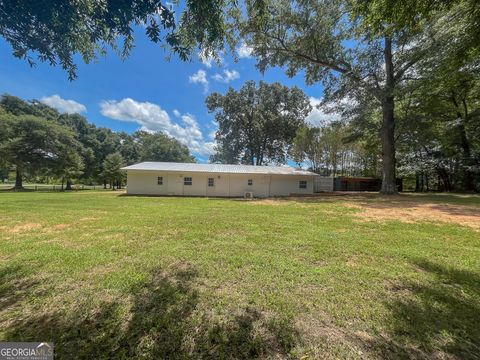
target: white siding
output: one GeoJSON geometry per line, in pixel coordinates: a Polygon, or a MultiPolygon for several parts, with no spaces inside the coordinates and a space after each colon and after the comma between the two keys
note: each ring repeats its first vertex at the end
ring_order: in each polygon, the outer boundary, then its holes
{"type": "Polygon", "coordinates": [[[316,176],[314,180],[314,191],[317,192],[330,192],[334,191],[334,178],[332,177],[316,176]]]}
{"type": "Polygon", "coordinates": [[[253,192],[254,197],[269,197],[268,192],[269,176],[261,175],[237,174],[230,174],[230,196],[235,197],[243,197],[246,192],[253,192]],[[248,181],[250,178],[252,181],[252,185],[248,185],[248,181]]]}
{"type": "Polygon", "coordinates": [[[313,176],[281,175],[261,175],[239,174],[184,172],[169,172],[134,170],[127,170],[127,194],[199,196],[243,197],[245,192],[252,191],[255,197],[282,196],[287,196],[291,194],[309,194],[313,193],[313,176]],[[192,177],[192,185],[184,185],[184,177],[192,177]],[[299,186],[300,181],[307,181],[307,188],[302,190],[299,186]],[[208,178],[214,178],[214,187],[208,187],[208,178]],[[163,176],[163,185],[157,185],[157,179],[159,176],[163,176]],[[252,185],[248,185],[248,179],[252,179],[252,185]]]}
{"type": "Polygon", "coordinates": [[[288,196],[291,194],[313,194],[313,176],[296,176],[292,175],[288,176],[276,175],[271,176],[270,191],[270,196],[288,196]],[[301,189],[299,186],[300,181],[307,181],[307,186],[305,189],[301,189]]]}

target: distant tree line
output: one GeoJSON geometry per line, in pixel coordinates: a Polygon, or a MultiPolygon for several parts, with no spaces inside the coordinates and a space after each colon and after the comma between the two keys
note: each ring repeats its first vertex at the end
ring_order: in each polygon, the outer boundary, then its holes
{"type": "Polygon", "coordinates": [[[297,132],[290,151],[293,160],[297,163],[307,165],[312,171],[325,176],[348,176],[381,177],[381,145],[376,134],[372,134],[369,140],[352,138],[352,127],[340,121],[331,121],[331,122],[319,124],[318,126],[303,126],[297,132]]]}
{"type": "MultiPolygon", "coordinates": [[[[238,91],[231,88],[224,95],[213,93],[207,97],[206,104],[210,112],[214,113],[219,127],[216,136],[215,152],[209,159],[213,162],[250,164],[255,165],[284,164],[291,160],[322,175],[331,176],[347,176],[382,177],[383,165],[381,133],[383,124],[381,112],[374,98],[368,97],[340,103],[329,109],[338,114],[314,126],[305,121],[312,108],[308,98],[299,88],[289,88],[277,83],[269,84],[262,82],[247,81],[238,91]]],[[[395,141],[396,153],[396,175],[403,180],[404,188],[417,191],[480,191],[480,78],[478,74],[478,66],[474,63],[456,71],[456,61],[444,62],[443,68],[417,67],[417,79],[404,81],[399,87],[397,96],[395,141]]]]}
{"type": "Polygon", "coordinates": [[[124,175],[120,168],[140,161],[166,161],[195,162],[187,147],[176,140],[160,132],[154,133],[139,131],[129,134],[125,132],[115,132],[107,128],[98,127],[88,122],[86,118],[78,114],[61,114],[56,110],[36,100],[26,101],[12,95],[3,95],[0,100],[0,180],[5,181],[11,172],[15,172],[15,188],[21,189],[25,180],[41,182],[58,181],[65,185],[65,189],[71,189],[73,181],[78,181],[84,184],[109,184],[111,188],[121,187],[124,182],[124,175]]]}

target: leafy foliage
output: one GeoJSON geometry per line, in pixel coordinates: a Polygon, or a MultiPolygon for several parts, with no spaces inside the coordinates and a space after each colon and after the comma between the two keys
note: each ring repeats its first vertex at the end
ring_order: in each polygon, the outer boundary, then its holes
{"type": "Polygon", "coordinates": [[[298,130],[311,110],[311,106],[307,97],[298,87],[289,88],[276,83],[270,84],[260,81],[258,88],[254,81],[249,81],[237,92],[231,87],[225,95],[214,93],[209,96],[206,101],[209,111],[215,113],[215,119],[219,125],[219,129],[216,134],[217,145],[215,154],[212,158],[213,162],[236,163],[259,165],[266,163],[285,163],[288,151],[298,130]]]}
{"type": "Polygon", "coordinates": [[[106,158],[103,163],[103,175],[106,180],[113,184],[112,189],[115,189],[115,184],[119,184],[124,176],[123,172],[121,169],[124,165],[124,160],[119,152],[114,152],[116,153],[109,154],[106,158]]]}
{"type": "MultiPolygon", "coordinates": [[[[380,136],[382,143],[382,178],[382,193],[395,193],[395,171],[396,167],[395,140],[395,111],[404,82],[415,76],[417,67],[422,66],[436,67],[451,58],[459,59],[460,49],[474,49],[471,35],[462,36],[461,31],[466,26],[456,26],[452,32],[449,28],[452,17],[465,20],[465,13],[459,10],[465,3],[445,8],[446,13],[439,13],[434,9],[428,9],[418,5],[421,14],[426,14],[416,26],[409,26],[409,22],[402,23],[400,19],[407,11],[409,5],[419,1],[407,1],[407,5],[392,6],[393,13],[381,13],[391,1],[383,0],[368,2],[336,1],[275,1],[271,0],[255,1],[246,1],[246,16],[240,16],[240,32],[246,39],[258,61],[257,66],[262,71],[275,66],[286,68],[287,75],[304,74],[307,85],[322,82],[325,92],[324,103],[336,103],[343,98],[361,107],[366,103],[381,116],[380,136]],[[394,22],[397,26],[389,26],[389,18],[394,22]],[[401,14],[398,9],[403,9],[401,14]]],[[[410,17],[416,13],[410,10],[410,17]]],[[[445,9],[441,5],[437,11],[445,9]]]]}
{"type": "Polygon", "coordinates": [[[56,162],[62,157],[62,153],[67,150],[79,146],[72,132],[55,122],[39,117],[31,115],[22,115],[16,116],[9,114],[3,113],[0,119],[0,125],[6,129],[6,137],[2,138],[0,144],[0,152],[7,162],[15,165],[17,176],[16,187],[22,188],[22,177],[25,171],[31,174],[37,173],[46,168],[53,167],[56,162]]]}
{"type": "Polygon", "coordinates": [[[420,191],[433,189],[450,191],[454,190],[479,191],[480,187],[480,101],[479,93],[480,80],[476,66],[472,63],[458,71],[454,71],[455,66],[451,63],[434,72],[427,68],[419,69],[420,79],[406,85],[398,113],[399,125],[398,144],[400,152],[399,160],[400,172],[404,177],[415,179],[415,188],[420,191]]]}
{"type": "Polygon", "coordinates": [[[350,125],[346,125],[339,122],[333,122],[328,124],[324,124],[319,127],[304,126],[298,130],[292,147],[290,152],[294,160],[299,164],[304,163],[308,164],[311,170],[325,176],[378,176],[380,172],[379,166],[379,144],[374,142],[369,143],[351,138],[352,134],[352,130],[350,125]]]}
{"type": "Polygon", "coordinates": [[[122,147],[124,152],[135,151],[140,161],[157,161],[180,162],[195,162],[194,158],[190,154],[187,147],[180,145],[177,140],[173,139],[162,133],[150,133],[143,131],[137,131],[131,136],[132,144],[131,142],[132,149],[125,148],[125,142],[122,147]]]}
{"type": "Polygon", "coordinates": [[[166,161],[193,162],[194,158],[190,154],[188,148],[172,138],[160,133],[150,134],[141,130],[130,135],[126,133],[116,133],[106,128],[99,128],[88,122],[86,118],[78,114],[59,114],[58,111],[36,101],[24,101],[11,95],[4,95],[0,101],[0,166],[5,169],[14,168],[19,172],[20,178],[37,176],[52,176],[66,181],[68,189],[72,180],[77,179],[87,183],[99,183],[107,180],[104,166],[107,158],[110,154],[118,153],[122,158],[121,162],[128,165],[141,161],[166,161]]]}
{"type": "Polygon", "coordinates": [[[204,0],[187,1],[178,28],[172,5],[158,0],[126,0],[118,1],[114,0],[102,1],[91,0],[75,1],[53,0],[23,1],[8,0],[0,2],[0,35],[13,47],[13,55],[26,60],[33,66],[36,60],[32,54],[37,53],[38,60],[54,65],[58,64],[67,71],[70,80],[77,78],[77,66],[74,59],[74,54],[79,54],[85,63],[93,61],[100,55],[105,55],[109,46],[123,58],[127,57],[133,47],[135,26],[144,25],[146,36],[152,41],[168,47],[183,60],[187,59],[191,51],[200,43],[207,49],[223,47],[225,32],[223,17],[223,8],[226,2],[221,0],[212,1],[204,0]]]}

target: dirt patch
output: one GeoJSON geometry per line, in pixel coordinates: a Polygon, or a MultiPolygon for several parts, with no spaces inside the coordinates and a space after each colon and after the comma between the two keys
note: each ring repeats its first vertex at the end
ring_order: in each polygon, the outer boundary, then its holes
{"type": "Polygon", "coordinates": [[[437,351],[432,354],[428,354],[409,344],[401,343],[397,343],[394,338],[383,332],[373,334],[365,329],[355,329],[353,323],[347,328],[340,327],[329,321],[327,317],[320,316],[316,317],[303,317],[296,322],[296,326],[303,338],[305,343],[310,349],[309,353],[305,359],[337,359],[341,358],[358,359],[410,358],[413,359],[425,359],[429,358],[443,360],[456,358],[441,351],[437,351]]]}
{"type": "Polygon", "coordinates": [[[324,318],[320,317],[302,317],[296,321],[295,326],[298,330],[305,344],[309,350],[304,359],[336,359],[341,357],[335,357],[327,354],[331,352],[342,354],[339,356],[347,357],[353,359],[361,359],[362,347],[360,343],[355,339],[354,335],[344,329],[334,325],[324,318]]]}
{"type": "Polygon", "coordinates": [[[389,202],[372,203],[368,202],[350,202],[343,204],[347,207],[362,210],[354,214],[360,221],[378,221],[382,222],[395,220],[407,223],[414,223],[430,221],[433,222],[452,223],[473,228],[474,229],[480,230],[480,208],[459,205],[426,203],[422,203],[407,201],[397,201],[393,200],[389,202]]]}
{"type": "Polygon", "coordinates": [[[279,206],[284,205],[287,203],[283,200],[277,199],[257,199],[253,200],[244,200],[245,202],[256,205],[262,205],[279,206]]]}
{"type": "Polygon", "coordinates": [[[57,225],[53,225],[52,228],[52,229],[57,230],[61,230],[66,228],[70,226],[67,224],[55,224],[57,225]]]}
{"type": "Polygon", "coordinates": [[[292,205],[292,204],[297,207],[306,208],[312,205],[308,202],[307,202],[302,198],[290,197],[292,198],[268,198],[264,199],[244,200],[244,201],[254,205],[280,206],[292,205]]]}
{"type": "Polygon", "coordinates": [[[356,267],[357,265],[358,257],[355,255],[351,255],[353,256],[349,257],[346,263],[347,266],[350,267],[356,267]]]}
{"type": "Polygon", "coordinates": [[[389,280],[385,280],[384,283],[385,288],[390,294],[396,298],[401,297],[405,298],[409,298],[413,295],[412,289],[405,285],[396,281],[389,280]]]}
{"type": "Polygon", "coordinates": [[[11,233],[21,233],[28,232],[32,230],[37,229],[41,227],[41,224],[37,223],[27,223],[23,224],[20,224],[16,225],[8,231],[11,233]]]}

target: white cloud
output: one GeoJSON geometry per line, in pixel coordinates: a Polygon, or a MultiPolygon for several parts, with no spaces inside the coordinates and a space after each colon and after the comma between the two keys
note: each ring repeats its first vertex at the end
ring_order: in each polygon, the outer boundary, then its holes
{"type": "Polygon", "coordinates": [[[216,57],[208,54],[203,50],[198,53],[198,58],[199,58],[203,65],[209,69],[216,63],[220,66],[224,61],[223,57],[219,54],[217,52],[216,57]]]}
{"type": "Polygon", "coordinates": [[[200,68],[197,72],[190,76],[189,77],[189,82],[192,83],[199,83],[203,85],[205,94],[207,91],[208,93],[208,87],[209,83],[205,71],[201,69],[200,68]]]}
{"type": "Polygon", "coordinates": [[[236,50],[237,54],[239,58],[248,58],[252,57],[253,48],[249,46],[245,43],[243,42],[236,50]]]}
{"type": "Polygon", "coordinates": [[[142,130],[153,132],[160,131],[170,136],[175,138],[181,143],[187,146],[192,153],[202,155],[209,155],[213,153],[214,142],[206,142],[202,133],[194,116],[188,113],[181,115],[178,110],[174,110],[174,114],[182,120],[182,125],[171,121],[169,114],[158,105],[150,102],[138,102],[130,98],[125,98],[119,101],[113,100],[105,100],[100,103],[100,107],[102,115],[117,120],[138,123],[142,130]]]}
{"type": "Polygon", "coordinates": [[[310,104],[312,105],[313,109],[307,117],[306,122],[314,126],[318,126],[322,124],[331,122],[332,121],[340,120],[340,114],[333,112],[334,113],[329,113],[323,110],[320,106],[322,100],[314,97],[310,97],[310,104]]]}
{"type": "Polygon", "coordinates": [[[203,65],[208,68],[211,68],[214,61],[214,58],[212,57],[204,56],[200,54],[199,53],[199,57],[203,65]]]}
{"type": "Polygon", "coordinates": [[[62,99],[59,95],[56,94],[48,97],[43,97],[40,101],[45,104],[56,109],[61,112],[70,114],[86,112],[87,110],[84,105],[73,100],[62,99]]]}
{"type": "Polygon", "coordinates": [[[229,83],[229,82],[234,80],[240,78],[240,75],[238,71],[234,70],[229,71],[231,70],[225,69],[227,70],[223,70],[223,75],[217,73],[213,76],[211,77],[217,81],[225,83],[229,83]]]}
{"type": "Polygon", "coordinates": [[[180,112],[176,109],[175,110],[174,108],[173,113],[176,117],[180,117],[181,116],[180,112]]]}

